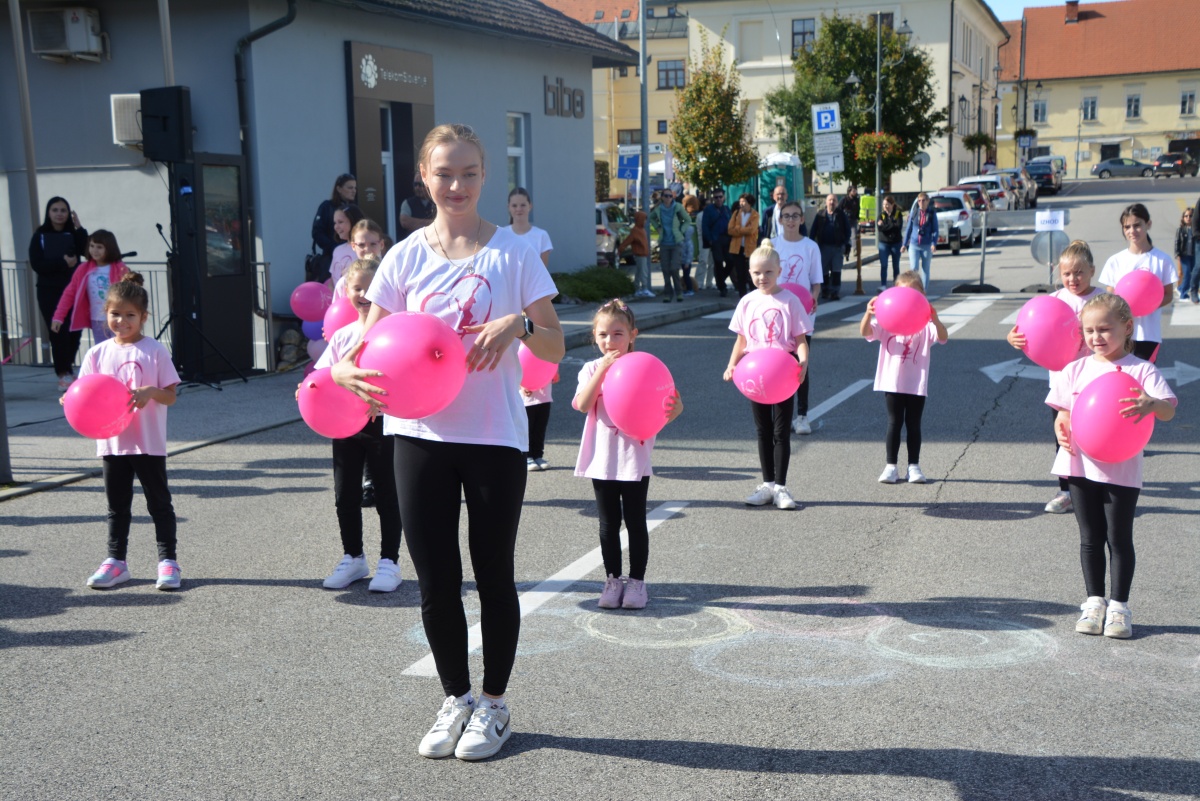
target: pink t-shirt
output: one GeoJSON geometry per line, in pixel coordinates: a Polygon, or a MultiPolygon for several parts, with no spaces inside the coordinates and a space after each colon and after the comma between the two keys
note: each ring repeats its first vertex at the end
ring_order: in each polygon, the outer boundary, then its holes
{"type": "MultiPolygon", "coordinates": [[[[635,440],[617,429],[605,411],[603,395],[599,394],[590,412],[586,415],[580,448],[574,476],[608,480],[637,481],[652,474],[651,459],[655,438],[647,440],[635,440]]],[[[596,359],[584,365],[579,373],[577,394],[596,373],[601,359],[596,359]]]]}
{"type": "MultiPolygon", "coordinates": [[[[1137,380],[1151,397],[1177,404],[1176,397],[1159,370],[1152,364],[1129,354],[1113,363],[1091,356],[1073,362],[1057,374],[1045,402],[1053,408],[1070,411],[1073,407],[1076,397],[1094,379],[1118,368],[1137,380]]],[[[1077,447],[1072,436],[1071,441],[1074,454],[1069,454],[1060,446],[1051,470],[1052,475],[1082,477],[1098,482],[1141,489],[1143,453],[1139,452],[1136,456],[1122,462],[1110,463],[1092,460],[1077,447]]]]}
{"type": "Polygon", "coordinates": [[[342,243],[335,248],[331,257],[330,278],[335,285],[339,282],[346,269],[357,257],[356,253],[349,243],[342,243]]]}
{"type": "MultiPolygon", "coordinates": [[[[96,373],[114,376],[131,390],[147,385],[163,389],[178,384],[180,380],[167,349],[155,339],[144,336],[139,342],[123,346],[114,338],[93,346],[85,355],[80,368],[80,376],[96,373]]],[[[144,408],[136,411],[128,428],[116,437],[97,441],[97,455],[166,455],[166,423],[167,407],[151,399],[144,408]]]]}
{"type": "Polygon", "coordinates": [[[812,330],[811,319],[797,296],[785,289],[769,295],[755,289],[739,301],[728,329],[745,337],[747,352],[767,348],[776,348],[795,353],[797,340],[812,330]]]}
{"type": "MultiPolygon", "coordinates": [[[[390,312],[407,311],[432,313],[442,319],[462,335],[463,326],[481,324],[508,314],[518,314],[540,299],[554,296],[559,292],[537,253],[519,237],[501,228],[480,248],[474,259],[474,273],[467,272],[466,265],[454,266],[427,244],[424,230],[408,237],[386,253],[367,293],[368,299],[390,312]]],[[[471,372],[458,396],[445,410],[416,421],[384,415],[384,433],[429,440],[504,446],[527,451],[528,425],[519,390],[521,372],[516,341],[493,371],[471,372]]],[[[469,348],[476,335],[463,335],[463,348],[469,348]]]]}
{"type": "MultiPolygon", "coordinates": [[[[1064,287],[1050,294],[1065,302],[1075,313],[1078,318],[1084,306],[1092,298],[1105,293],[1104,289],[1100,287],[1092,287],[1089,292],[1083,295],[1076,295],[1064,287]]],[[[1076,359],[1083,358],[1091,353],[1081,335],[1076,359]]],[[[1049,378],[1051,385],[1060,371],[1049,371],[1049,378]]]]}
{"type": "Polygon", "coordinates": [[[927,392],[931,350],[934,344],[944,344],[945,340],[938,340],[936,327],[932,321],[915,334],[906,336],[892,334],[882,329],[876,319],[872,317],[870,334],[865,341],[878,341],[880,345],[874,387],[877,391],[926,396],[927,392]]]}
{"type": "Polygon", "coordinates": [[[335,331],[326,348],[315,364],[313,369],[320,369],[331,366],[340,360],[357,345],[362,336],[363,326],[362,322],[353,322],[335,331]]]}

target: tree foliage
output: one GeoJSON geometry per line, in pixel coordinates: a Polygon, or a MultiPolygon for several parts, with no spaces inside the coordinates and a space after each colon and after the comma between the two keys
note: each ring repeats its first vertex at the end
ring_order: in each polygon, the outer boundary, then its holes
{"type": "Polygon", "coordinates": [[[610,192],[610,165],[608,161],[599,160],[595,160],[594,164],[595,198],[597,202],[604,201],[608,199],[610,192]]]}
{"type": "MultiPolygon", "coordinates": [[[[774,116],[782,147],[790,151],[798,143],[800,160],[807,165],[815,164],[812,139],[811,105],[838,101],[840,105],[846,169],[839,176],[863,186],[873,186],[876,177],[874,159],[855,159],[847,146],[857,135],[875,130],[873,98],[876,80],[876,28],[872,18],[859,19],[837,16],[823,17],[811,49],[800,51],[794,61],[794,83],[766,94],[766,108],[774,116]],[[862,80],[858,87],[844,83],[853,71],[862,80]]],[[[886,27],[881,38],[884,65],[905,56],[898,65],[884,68],[882,79],[881,131],[895,135],[903,143],[898,154],[885,155],[882,161],[884,176],[910,166],[917,153],[944,132],[949,114],[934,94],[932,58],[924,51],[910,46],[886,27]]]]}
{"type": "Polygon", "coordinates": [[[676,90],[676,107],[670,138],[670,149],[676,163],[676,171],[690,184],[703,190],[723,185],[745,182],[758,172],[758,154],[752,143],[740,101],[740,75],[735,65],[725,63],[722,49],[718,46],[710,48],[706,37],[702,32],[699,59],[688,58],[688,81],[685,87],[676,90]]]}

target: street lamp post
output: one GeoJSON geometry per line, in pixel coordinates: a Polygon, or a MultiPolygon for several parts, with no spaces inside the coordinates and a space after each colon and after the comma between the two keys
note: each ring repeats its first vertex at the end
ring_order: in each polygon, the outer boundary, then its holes
{"type": "Polygon", "coordinates": [[[1078,111],[1077,136],[1075,156],[1075,179],[1079,180],[1079,166],[1081,150],[1081,132],[1084,109],[1084,102],[1081,100],[1078,111]]]}
{"type": "MultiPolygon", "coordinates": [[[[906,54],[902,48],[900,57],[893,61],[883,62],[882,53],[882,12],[875,13],[877,33],[876,87],[874,97],[875,133],[882,133],[881,114],[882,95],[881,82],[883,68],[896,68],[904,59],[906,54]]],[[[882,192],[882,156],[877,148],[876,161],[875,190],[877,209],[882,209],[880,199],[882,192]]],[[[905,18],[895,33],[901,38],[902,46],[907,42],[912,33],[905,18]]],[[[846,79],[846,83],[854,86],[861,92],[861,81],[853,70],[850,76],[846,79]]]]}

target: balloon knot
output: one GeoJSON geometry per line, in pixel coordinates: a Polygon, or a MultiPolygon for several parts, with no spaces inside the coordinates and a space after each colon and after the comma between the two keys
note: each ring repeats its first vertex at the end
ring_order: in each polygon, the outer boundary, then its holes
{"type": "Polygon", "coordinates": [[[435,359],[440,359],[444,356],[443,355],[442,351],[438,350],[434,350],[434,355],[435,359]]]}

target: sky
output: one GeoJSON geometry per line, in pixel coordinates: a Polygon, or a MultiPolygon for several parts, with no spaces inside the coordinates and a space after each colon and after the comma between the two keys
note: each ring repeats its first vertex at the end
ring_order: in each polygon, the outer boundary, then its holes
{"type": "MultiPolygon", "coordinates": [[[[1017,20],[1021,18],[1023,9],[1029,7],[1056,6],[1065,6],[1065,0],[986,0],[998,18],[1003,21],[1017,20]]],[[[1083,0],[1086,5],[1099,0],[1083,0]]]]}

